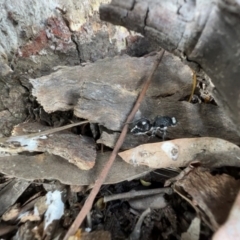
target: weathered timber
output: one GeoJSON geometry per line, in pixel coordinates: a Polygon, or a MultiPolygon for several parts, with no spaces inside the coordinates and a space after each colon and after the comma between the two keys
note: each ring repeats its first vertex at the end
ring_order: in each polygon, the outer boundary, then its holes
{"type": "MultiPolygon", "coordinates": [[[[140,107],[139,115],[143,117],[147,117],[152,120],[157,116],[155,115],[175,117],[178,122],[176,126],[168,128],[166,137],[169,139],[198,137],[218,137],[232,142],[238,144],[240,144],[239,134],[235,130],[234,124],[231,121],[226,115],[221,108],[210,104],[193,104],[183,101],[174,102],[164,98],[159,105],[159,100],[147,98],[140,107]]],[[[140,135],[136,137],[129,132],[121,149],[129,149],[145,143],[158,142],[162,140],[159,134],[159,138],[140,135]]],[[[98,142],[110,147],[114,146],[119,134],[120,133],[108,132],[103,131],[98,142]]],[[[132,124],[130,124],[131,129],[132,124]]]]}
{"type": "MultiPolygon", "coordinates": [[[[84,67],[64,67],[55,72],[50,75],[31,80],[33,87],[33,94],[44,108],[48,112],[73,109],[76,116],[87,119],[91,122],[99,124],[112,131],[120,131],[128,114],[136,99],[143,80],[149,72],[150,66],[153,63],[154,57],[139,58],[132,58],[124,56],[111,59],[105,59],[92,64],[88,64],[84,67]],[[54,95],[54,101],[51,99],[54,95]]],[[[156,74],[144,100],[135,118],[146,117],[153,120],[157,115],[175,117],[178,122],[177,127],[169,129],[168,137],[172,139],[176,138],[206,136],[222,138],[235,143],[240,144],[239,135],[235,130],[235,126],[219,106],[208,104],[192,104],[185,101],[180,101],[186,96],[190,94],[192,85],[191,70],[186,66],[177,58],[167,54],[163,59],[163,61],[156,74]]],[[[114,147],[115,137],[113,136],[107,143],[104,139],[99,141],[109,146],[114,147]]],[[[137,140],[133,144],[139,144],[144,142],[137,140]]],[[[126,143],[124,148],[127,148],[126,143]]],[[[133,145],[130,143],[129,147],[133,145]]]]}
{"type": "MultiPolygon", "coordinates": [[[[39,78],[30,80],[33,85],[33,95],[37,97],[38,102],[43,106],[45,111],[50,112],[59,110],[63,111],[73,109],[76,116],[87,119],[104,126],[109,129],[117,131],[121,130],[123,124],[137,96],[143,80],[147,77],[156,57],[137,58],[133,58],[126,56],[109,58],[81,67],[82,66],[73,67],[64,67],[49,75],[39,78]]],[[[177,58],[169,54],[166,54],[153,79],[153,81],[147,93],[149,97],[159,98],[167,96],[171,96],[177,100],[189,94],[191,87],[191,70],[186,66],[177,58]]]]}
{"type": "Polygon", "coordinates": [[[14,128],[13,132],[13,136],[5,139],[6,141],[1,141],[0,152],[0,156],[13,155],[27,151],[32,152],[46,152],[57,155],[63,158],[71,163],[75,165],[79,168],[85,170],[89,170],[94,166],[96,157],[96,146],[95,142],[91,138],[74,134],[69,131],[55,132],[57,128],[51,128],[40,124],[36,122],[33,123],[27,122],[18,125],[14,128]],[[32,133],[34,129],[36,133],[32,133]]]}
{"type": "MultiPolygon", "coordinates": [[[[19,178],[28,180],[43,179],[54,179],[58,180],[64,184],[73,185],[89,185],[94,184],[107,161],[109,157],[109,153],[98,154],[95,166],[88,171],[82,170],[60,157],[55,155],[51,155],[47,153],[45,153],[32,156],[26,156],[22,155],[14,156],[0,157],[0,172],[9,175],[19,178]]],[[[123,181],[127,180],[131,180],[140,176],[152,170],[151,168],[144,166],[132,166],[124,162],[119,156],[114,163],[106,180],[105,179],[105,184],[114,184],[123,181]]]]}
{"type": "Polygon", "coordinates": [[[194,1],[178,1],[172,0],[168,1],[162,0],[140,0],[136,1],[128,0],[113,0],[110,4],[100,6],[100,19],[110,22],[116,25],[121,25],[131,30],[139,32],[158,43],[162,47],[168,51],[177,55],[193,66],[195,65],[195,70],[203,69],[206,74],[210,77],[216,87],[214,94],[217,100],[222,106],[228,112],[235,123],[235,127],[240,131],[239,123],[240,115],[240,96],[239,92],[240,84],[239,78],[240,72],[239,62],[240,52],[238,51],[240,38],[240,8],[239,1],[234,0],[230,1],[224,1],[220,0],[216,1],[211,0],[207,1],[200,0],[194,1]]]}

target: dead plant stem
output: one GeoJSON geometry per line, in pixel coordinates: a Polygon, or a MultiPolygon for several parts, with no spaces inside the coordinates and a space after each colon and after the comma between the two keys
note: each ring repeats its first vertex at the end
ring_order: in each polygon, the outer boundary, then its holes
{"type": "Polygon", "coordinates": [[[136,191],[134,190],[129,192],[123,193],[107,196],[104,197],[104,201],[105,203],[110,201],[122,199],[129,199],[133,198],[138,197],[148,196],[157,194],[162,193],[172,194],[172,188],[168,187],[170,188],[162,188],[152,189],[136,191]]]}
{"type": "Polygon", "coordinates": [[[53,128],[43,131],[29,134],[16,136],[12,136],[4,138],[0,138],[0,143],[8,142],[12,141],[16,141],[21,138],[28,138],[28,139],[41,136],[47,135],[62,131],[76,126],[82,125],[90,122],[88,121],[84,121],[80,122],[74,123],[59,127],[53,128]]]}

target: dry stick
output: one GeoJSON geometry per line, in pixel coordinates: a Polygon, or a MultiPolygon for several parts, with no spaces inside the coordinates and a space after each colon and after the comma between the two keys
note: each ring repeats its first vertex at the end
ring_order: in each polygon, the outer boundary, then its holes
{"type": "MultiPolygon", "coordinates": [[[[85,218],[87,214],[91,209],[95,198],[99,191],[101,186],[106,178],[109,171],[118,153],[118,152],[122,145],[128,130],[128,126],[129,125],[125,124],[120,135],[110,156],[108,161],[97,179],[93,188],[85,202],[82,208],[77,217],[69,229],[64,238],[64,240],[68,240],[69,237],[75,234],[75,233],[82,223],[85,218]]],[[[146,81],[140,94],[135,104],[126,121],[127,123],[132,121],[135,115],[139,108],[140,104],[142,101],[144,97],[149,86],[153,76],[162,59],[164,54],[164,50],[162,50],[157,56],[157,57],[150,75],[146,81]]]]}
{"type": "Polygon", "coordinates": [[[104,196],[104,201],[105,203],[110,201],[124,199],[129,199],[137,197],[142,197],[147,195],[148,196],[157,194],[161,193],[172,194],[172,188],[168,187],[170,188],[161,188],[153,189],[143,190],[137,191],[133,190],[129,192],[112,195],[108,196],[104,196]]]}
{"type": "Polygon", "coordinates": [[[132,240],[138,240],[140,239],[141,231],[141,227],[145,217],[151,212],[151,209],[149,208],[147,209],[143,212],[139,218],[135,227],[132,233],[130,234],[129,239],[132,240]]]}
{"type": "Polygon", "coordinates": [[[193,98],[194,92],[196,88],[197,80],[196,73],[197,72],[193,71],[192,84],[193,84],[192,87],[191,95],[190,96],[188,102],[191,102],[192,98],[193,98]]]}
{"type": "Polygon", "coordinates": [[[32,138],[47,135],[55,133],[61,131],[77,126],[84,124],[89,123],[89,121],[84,121],[80,122],[74,123],[59,127],[53,128],[43,131],[30,134],[16,136],[12,136],[4,138],[0,138],[0,143],[3,143],[9,141],[16,141],[21,138],[32,138]]]}

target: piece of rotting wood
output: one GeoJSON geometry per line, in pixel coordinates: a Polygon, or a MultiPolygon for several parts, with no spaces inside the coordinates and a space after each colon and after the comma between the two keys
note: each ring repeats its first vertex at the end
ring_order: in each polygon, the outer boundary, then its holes
{"type": "MultiPolygon", "coordinates": [[[[87,119],[91,122],[96,123],[114,131],[120,131],[128,114],[137,98],[141,86],[144,80],[150,73],[150,69],[154,62],[155,56],[137,58],[126,56],[118,56],[120,57],[108,58],[87,64],[83,67],[79,66],[73,67],[61,67],[49,75],[34,79],[29,79],[33,86],[32,94],[35,96],[46,112],[73,110],[76,117],[87,119]]],[[[176,57],[170,54],[166,54],[163,59],[163,63],[157,69],[151,85],[146,94],[149,98],[154,98],[161,99],[165,96],[170,96],[176,100],[184,97],[187,93],[191,91],[191,72],[190,68],[186,66],[176,57]]],[[[151,112],[151,105],[148,105],[148,108],[151,112]]]]}
{"type": "MultiPolygon", "coordinates": [[[[78,167],[70,163],[61,157],[47,153],[38,154],[33,156],[29,156],[21,155],[0,157],[0,172],[6,175],[11,176],[22,179],[33,181],[37,179],[45,179],[50,180],[54,179],[58,180],[62,183],[68,185],[78,185],[82,186],[93,185],[106,163],[110,155],[109,151],[104,153],[98,153],[94,167],[88,171],[79,169],[78,167]]],[[[115,184],[124,181],[129,181],[141,177],[154,169],[144,166],[140,166],[136,167],[129,164],[124,161],[118,156],[114,162],[113,166],[103,184],[115,184]]]]}
{"type": "Polygon", "coordinates": [[[128,130],[128,123],[132,121],[136,113],[137,112],[142,101],[151,82],[153,76],[162,59],[164,54],[164,50],[162,50],[157,56],[153,67],[149,76],[144,84],[143,88],[132,110],[129,114],[126,120],[126,122],[124,126],[117,142],[109,158],[109,159],[104,168],[100,174],[92,190],[85,202],[82,208],[77,217],[69,229],[64,238],[64,240],[66,240],[72,235],[74,235],[77,230],[82,223],[92,206],[94,200],[99,191],[101,186],[106,178],[108,173],[109,172],[118,152],[120,149],[128,130]]]}
{"type": "MultiPolygon", "coordinates": [[[[150,67],[154,60],[154,56],[135,58],[124,56],[120,57],[108,58],[88,64],[83,67],[79,66],[73,67],[62,67],[49,75],[30,80],[33,85],[33,94],[44,108],[46,112],[61,111],[72,109],[75,115],[81,118],[87,119],[91,122],[99,125],[104,126],[105,135],[111,133],[109,130],[118,133],[122,129],[124,122],[134,103],[137,98],[141,84],[149,72],[150,67]]],[[[138,118],[145,117],[153,120],[158,115],[175,117],[178,122],[175,128],[167,133],[167,137],[171,139],[178,138],[184,138],[200,136],[203,137],[215,137],[222,138],[240,145],[240,134],[235,130],[235,126],[222,108],[211,104],[196,104],[188,103],[186,97],[190,95],[192,88],[192,71],[189,67],[184,65],[178,58],[166,52],[163,58],[162,64],[158,67],[143,101],[135,117],[138,118]],[[185,97],[186,101],[182,101],[185,97]]],[[[103,138],[99,141],[108,146],[113,147],[117,139],[112,135],[107,140],[103,138]]],[[[136,138],[134,140],[135,146],[144,143],[136,138]]],[[[123,149],[128,149],[131,144],[127,146],[124,144],[123,149]]]]}
{"type": "Polygon", "coordinates": [[[0,157],[2,156],[15,155],[22,152],[26,151],[31,152],[46,152],[57,155],[65,159],[76,166],[81,169],[88,170],[94,166],[96,157],[96,145],[94,141],[90,138],[82,136],[79,136],[70,132],[62,131],[69,128],[89,122],[87,121],[83,121],[85,122],[76,123],[56,128],[52,128],[44,126],[38,123],[26,123],[20,124],[15,127],[13,131],[14,136],[7,138],[0,139],[0,157]],[[31,130],[35,129],[36,133],[28,133],[26,132],[31,129],[31,130]],[[26,135],[21,135],[25,131],[26,135]]]}

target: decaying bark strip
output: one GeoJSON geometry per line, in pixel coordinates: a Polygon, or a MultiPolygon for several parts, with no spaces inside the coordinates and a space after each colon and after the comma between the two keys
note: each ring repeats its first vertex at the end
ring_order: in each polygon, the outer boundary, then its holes
{"type": "MultiPolygon", "coordinates": [[[[18,178],[32,181],[36,179],[55,179],[60,181],[61,183],[69,185],[89,185],[94,184],[107,161],[111,153],[107,152],[102,154],[98,152],[96,159],[96,163],[94,167],[88,171],[80,169],[67,161],[61,157],[54,155],[46,153],[40,154],[33,156],[28,156],[20,155],[12,156],[0,157],[0,172],[4,174],[18,178]]],[[[138,167],[132,166],[125,162],[119,157],[117,157],[104,184],[113,184],[127,180],[129,181],[133,179],[137,178],[153,170],[151,168],[144,166],[140,166],[138,167]]]]}
{"type": "MultiPolygon", "coordinates": [[[[43,126],[35,122],[36,123],[26,123],[20,124],[15,127],[13,131],[13,135],[0,144],[0,156],[13,155],[26,151],[33,152],[46,152],[60,156],[81,169],[88,170],[94,166],[96,157],[96,147],[95,142],[91,139],[87,137],[79,136],[70,132],[57,132],[55,131],[61,131],[57,128],[53,129],[49,127],[43,126]],[[34,128],[37,133],[29,134],[34,128]]],[[[71,125],[72,126],[81,124],[80,123],[76,123],[71,125]]],[[[60,127],[60,129],[68,127],[66,126],[60,127]]]]}
{"type": "MultiPolygon", "coordinates": [[[[144,79],[149,75],[149,71],[154,61],[155,57],[139,58],[133,58],[126,56],[109,58],[98,61],[92,64],[88,64],[83,67],[79,66],[75,67],[65,67],[55,72],[50,75],[35,79],[30,80],[33,86],[33,94],[44,108],[45,111],[50,112],[59,110],[63,111],[73,109],[76,116],[90,120],[104,126],[109,129],[116,131],[121,130],[123,123],[133,104],[144,79]]],[[[163,64],[159,67],[146,96],[160,98],[166,96],[177,95],[176,98],[182,98],[191,90],[191,71],[188,67],[183,65],[179,59],[169,54],[163,58],[163,64]]]]}
{"type": "MultiPolygon", "coordinates": [[[[0,199],[1,205],[0,212],[1,216],[11,205],[13,205],[26,189],[29,187],[30,184],[31,183],[27,181],[22,179],[13,179],[9,181],[9,183],[3,188],[1,188],[0,193],[0,199]]],[[[0,159],[1,161],[1,157],[0,159]]]]}
{"type": "Polygon", "coordinates": [[[223,108],[227,110],[232,119],[236,123],[235,127],[239,130],[240,108],[240,97],[239,92],[240,84],[239,77],[240,73],[239,62],[240,53],[238,53],[240,36],[239,1],[235,0],[229,1],[218,0],[200,1],[202,0],[190,1],[179,1],[171,0],[167,1],[161,0],[141,0],[137,1],[129,0],[112,0],[110,4],[103,4],[100,8],[100,16],[101,20],[107,21],[116,25],[120,25],[140,33],[157,43],[166,50],[179,56],[192,66],[197,70],[201,69],[209,76],[216,87],[214,94],[219,103],[221,103],[223,108]]]}
{"type": "MultiPolygon", "coordinates": [[[[232,142],[236,144],[240,144],[240,139],[238,133],[234,130],[234,126],[228,117],[224,113],[221,108],[213,105],[207,104],[195,105],[184,101],[180,101],[174,102],[167,99],[161,100],[161,104],[159,104],[159,100],[152,99],[146,103],[147,99],[146,99],[139,109],[142,114],[142,116],[154,119],[156,115],[167,116],[174,116],[178,122],[176,126],[168,129],[166,137],[170,139],[200,137],[215,137],[224,139],[232,142]],[[148,106],[151,105],[151,112],[147,112],[149,111],[148,106]]],[[[159,142],[162,138],[156,138],[144,136],[135,136],[130,133],[129,132],[124,143],[121,149],[130,149],[144,143],[153,142],[159,142]]],[[[98,139],[98,143],[102,143],[107,146],[113,147],[119,134],[120,133],[115,132],[103,131],[99,140],[98,139]]]]}
{"type": "MultiPolygon", "coordinates": [[[[225,174],[219,174],[213,175],[205,168],[189,166],[189,167],[185,169],[187,173],[182,175],[182,177],[173,185],[174,191],[191,204],[203,221],[215,232],[227,219],[235,199],[239,191],[240,187],[239,188],[240,181],[229,175],[225,174]]],[[[219,238],[222,239],[227,239],[225,238],[219,238]]]]}
{"type": "Polygon", "coordinates": [[[120,135],[113,150],[110,155],[108,160],[106,164],[99,175],[97,180],[94,185],[93,188],[79,213],[64,237],[64,240],[66,240],[76,232],[79,227],[80,227],[91,208],[92,208],[94,200],[95,199],[111,168],[123,143],[125,138],[128,131],[128,128],[127,123],[133,121],[134,117],[136,114],[145,96],[152,79],[155,74],[157,69],[163,58],[165,50],[161,50],[157,55],[154,63],[152,67],[149,75],[145,80],[141,90],[132,109],[131,110],[126,119],[120,135]]]}
{"type": "MultiPolygon", "coordinates": [[[[149,67],[154,60],[154,57],[138,58],[134,58],[123,56],[110,59],[105,59],[85,66],[69,67],[61,68],[50,75],[35,79],[30,79],[33,86],[33,94],[44,108],[48,112],[73,109],[76,116],[87,119],[91,122],[97,123],[112,131],[120,131],[124,121],[138,95],[138,90],[144,78],[149,72],[149,67]]],[[[217,137],[226,139],[235,143],[240,143],[239,136],[235,129],[235,127],[220,107],[208,104],[197,104],[195,105],[185,102],[178,101],[191,94],[192,74],[190,69],[182,63],[177,57],[167,54],[163,59],[163,63],[158,69],[152,83],[142,104],[135,118],[145,117],[153,119],[158,115],[175,116],[178,122],[177,126],[169,131],[168,138],[174,138],[204,136],[217,137]]],[[[114,136],[107,141],[103,139],[100,141],[108,146],[114,147],[114,136]]],[[[136,141],[136,145],[142,142],[136,141]]]]}

